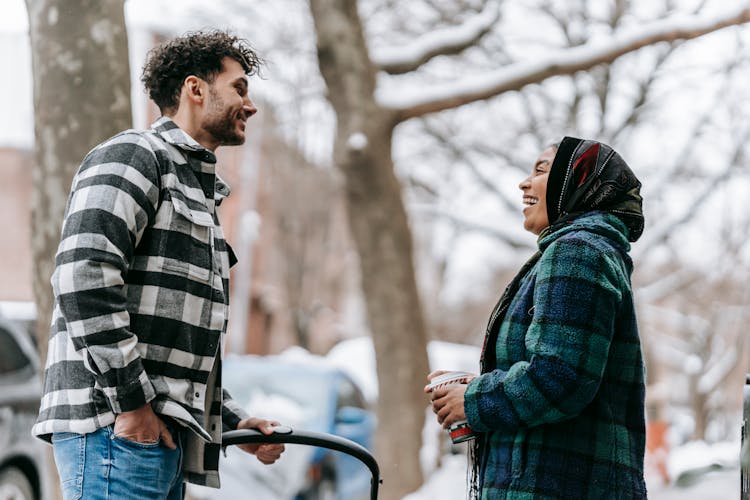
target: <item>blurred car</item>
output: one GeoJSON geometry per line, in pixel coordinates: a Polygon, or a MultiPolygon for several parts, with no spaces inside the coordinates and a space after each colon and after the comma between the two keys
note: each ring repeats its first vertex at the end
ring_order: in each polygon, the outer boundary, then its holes
{"type": "MultiPolygon", "coordinates": [[[[348,375],[317,357],[298,349],[284,356],[230,356],[223,362],[222,383],[237,402],[253,416],[274,419],[298,429],[333,434],[349,439],[371,450],[375,428],[375,418],[360,390],[348,375]]],[[[365,465],[354,457],[326,449],[297,445],[287,445],[285,453],[277,463],[270,466],[263,466],[254,458],[229,446],[226,457],[220,463],[222,490],[188,489],[193,498],[231,498],[319,500],[353,500],[369,498],[371,474],[365,465]]]]}
{"type": "Polygon", "coordinates": [[[16,325],[34,342],[35,328],[37,315],[36,306],[33,301],[0,301],[0,317],[10,321],[16,325]]]}
{"type": "Polygon", "coordinates": [[[25,500],[37,500],[43,497],[42,489],[45,467],[45,448],[43,443],[31,435],[31,430],[38,412],[41,394],[41,384],[38,357],[28,334],[21,325],[0,316],[0,499],[25,500]]]}
{"type": "MultiPolygon", "coordinates": [[[[344,340],[336,344],[326,355],[326,362],[343,370],[356,381],[370,404],[375,404],[378,398],[379,386],[377,377],[375,353],[371,337],[361,336],[344,340]]],[[[423,401],[425,406],[425,424],[422,434],[422,446],[420,452],[420,459],[423,471],[428,474],[437,468],[447,453],[466,455],[468,442],[453,444],[448,433],[438,423],[426,397],[423,401]]],[[[454,371],[479,372],[480,347],[474,345],[462,344],[433,340],[426,345],[431,371],[440,369],[454,371]]]]}

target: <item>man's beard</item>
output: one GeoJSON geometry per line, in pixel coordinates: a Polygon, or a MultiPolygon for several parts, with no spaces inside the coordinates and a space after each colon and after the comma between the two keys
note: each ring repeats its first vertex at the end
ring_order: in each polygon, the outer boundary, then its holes
{"type": "Polygon", "coordinates": [[[224,106],[223,100],[211,89],[208,90],[212,98],[209,113],[203,124],[203,129],[207,132],[221,145],[240,145],[244,143],[245,137],[236,131],[238,115],[237,113],[232,113],[231,110],[224,106]]]}

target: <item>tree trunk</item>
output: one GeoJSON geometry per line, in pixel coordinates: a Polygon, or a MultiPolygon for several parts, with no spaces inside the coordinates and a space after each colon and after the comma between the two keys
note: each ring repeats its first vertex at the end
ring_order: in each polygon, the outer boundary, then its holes
{"type": "MultiPolygon", "coordinates": [[[[72,178],[85,154],[98,142],[132,125],[127,38],[124,19],[124,0],[26,0],[29,20],[34,88],[36,164],[33,173],[31,249],[33,262],[33,288],[37,310],[36,333],[41,365],[45,366],[47,341],[53,301],[50,284],[66,201],[72,178]]],[[[61,498],[58,479],[49,451],[45,478],[50,498],[61,498]]]]}
{"type": "Polygon", "coordinates": [[[83,157],[96,144],[132,124],[127,38],[124,19],[124,0],[26,0],[29,19],[34,87],[36,164],[34,174],[32,227],[33,289],[38,312],[37,325],[38,346],[44,364],[52,305],[52,296],[49,282],[54,266],[54,257],[59,240],[64,209],[72,178],[83,157]]]}
{"type": "Polygon", "coordinates": [[[384,480],[381,498],[396,500],[423,484],[419,456],[426,398],[422,392],[429,368],[426,350],[427,337],[413,267],[412,240],[399,182],[395,175],[391,153],[391,139],[396,122],[394,114],[380,109],[374,101],[375,70],[368,54],[355,2],[344,0],[311,0],[311,8],[316,27],[319,65],[328,87],[328,94],[337,116],[337,133],[334,149],[335,161],[345,176],[348,219],[359,254],[363,287],[376,356],[379,387],[378,417],[379,421],[376,449],[384,480]]]}
{"type": "Polygon", "coordinates": [[[360,258],[363,289],[366,299],[368,320],[372,333],[377,362],[377,373],[379,382],[378,431],[377,451],[385,480],[384,499],[398,499],[422,485],[422,474],[419,459],[424,413],[427,400],[422,390],[429,368],[426,352],[426,331],[415,279],[412,257],[412,239],[398,181],[394,173],[390,150],[391,132],[387,129],[369,133],[370,149],[360,154],[341,151],[341,140],[337,141],[338,163],[346,172],[348,218],[360,258]]]}

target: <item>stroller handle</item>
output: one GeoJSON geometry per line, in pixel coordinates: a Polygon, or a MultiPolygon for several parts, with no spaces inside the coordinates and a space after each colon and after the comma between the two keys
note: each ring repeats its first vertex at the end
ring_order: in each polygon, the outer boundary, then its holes
{"type": "Polygon", "coordinates": [[[374,457],[367,449],[355,442],[342,437],[330,434],[299,430],[293,430],[288,427],[280,427],[277,431],[271,434],[265,434],[253,429],[247,429],[227,431],[222,434],[222,446],[245,444],[274,444],[279,443],[298,444],[321,447],[345,453],[356,458],[365,464],[372,474],[371,485],[371,500],[376,500],[378,495],[378,487],[381,482],[379,467],[374,457]]]}

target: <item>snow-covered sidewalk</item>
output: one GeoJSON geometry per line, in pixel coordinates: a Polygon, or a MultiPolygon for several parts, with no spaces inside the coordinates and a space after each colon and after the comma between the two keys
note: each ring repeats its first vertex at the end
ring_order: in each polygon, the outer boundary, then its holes
{"type": "MultiPolygon", "coordinates": [[[[740,495],[740,473],[738,468],[731,468],[707,473],[697,478],[695,483],[689,486],[683,487],[672,484],[668,485],[648,484],[648,500],[729,500],[738,499],[740,495]]],[[[431,474],[427,479],[423,487],[416,492],[405,497],[404,500],[457,500],[466,498],[466,457],[462,455],[445,455],[443,459],[442,467],[431,474]]]]}

